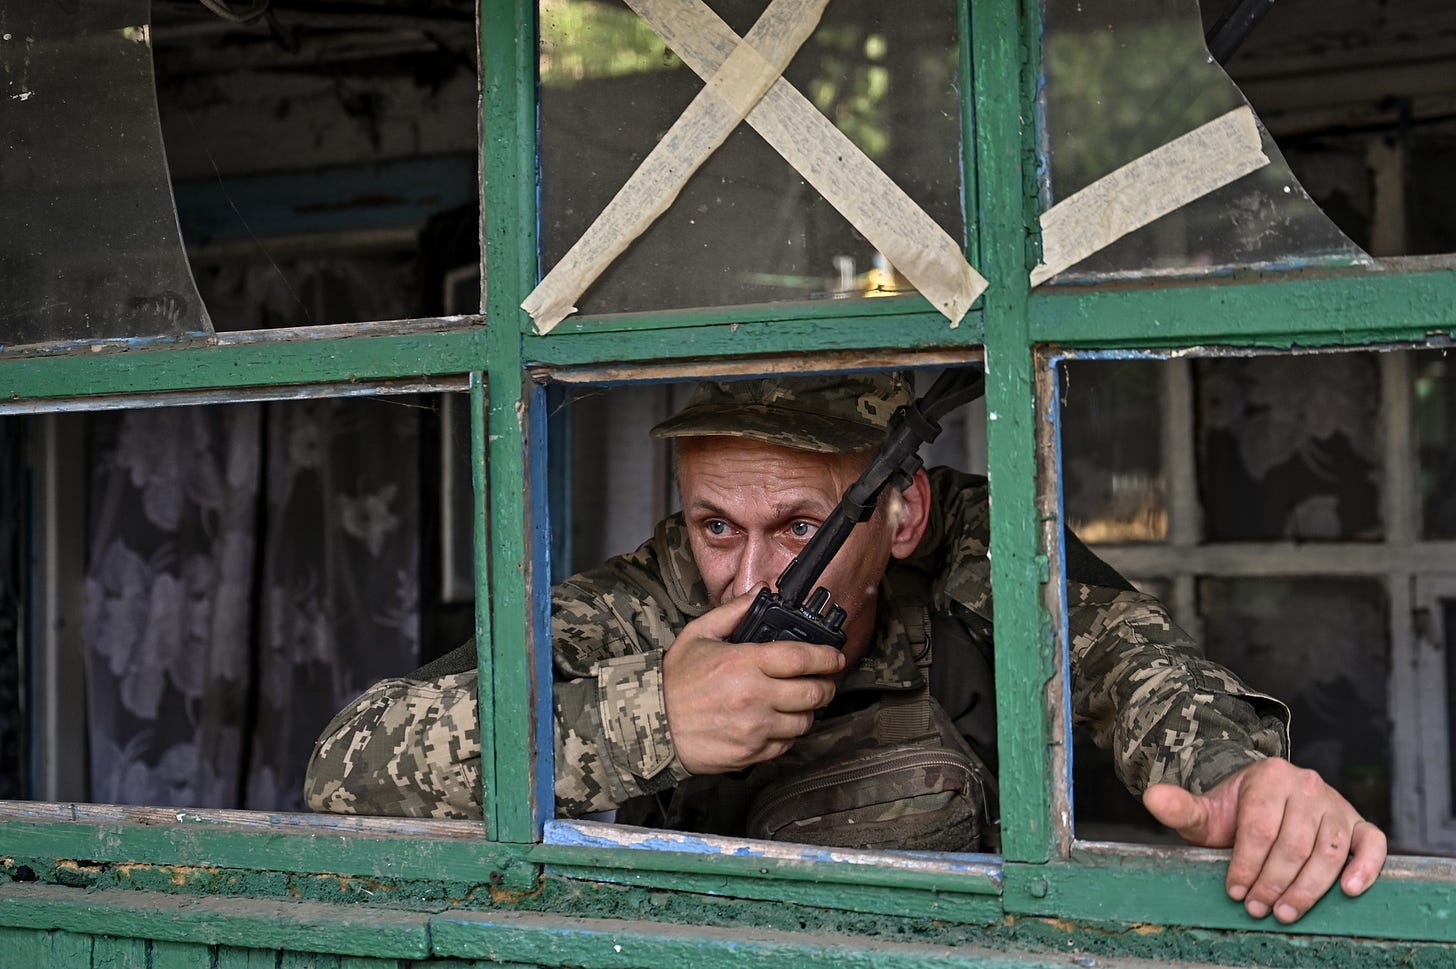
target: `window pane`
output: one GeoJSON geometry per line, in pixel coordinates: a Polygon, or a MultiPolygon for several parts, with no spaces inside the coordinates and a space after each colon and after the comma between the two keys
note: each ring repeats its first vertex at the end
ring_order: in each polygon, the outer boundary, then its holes
{"type": "Polygon", "coordinates": [[[1067,521],[1080,538],[1088,542],[1157,541],[1167,537],[1167,512],[1162,447],[1162,413],[1159,363],[1155,361],[1115,361],[1087,360],[1065,362],[1062,395],[1062,483],[1067,521]]]}
{"type": "Polygon", "coordinates": [[[1456,537],[1456,445],[1452,435],[1456,433],[1456,389],[1451,382],[1451,364],[1444,351],[1418,351],[1412,355],[1413,407],[1419,455],[1419,482],[1424,538],[1443,539],[1456,537]]]}
{"type": "Polygon", "coordinates": [[[23,501],[0,489],[0,698],[10,695],[16,643],[33,685],[35,705],[0,705],[0,787],[12,780],[16,736],[35,753],[33,796],[118,803],[302,811],[303,773],[315,740],[333,715],[377,680],[401,675],[465,642],[472,633],[471,606],[445,602],[439,573],[441,466],[432,444],[441,439],[436,395],[295,400],[6,418],[0,428],[28,441],[23,472],[33,484],[23,501]],[[55,584],[37,609],[61,609],[68,621],[46,612],[17,633],[14,589],[26,582],[55,584]],[[35,560],[12,570],[16,533],[35,521],[35,560]],[[60,445],[42,437],[57,417],[71,431],[60,445]]]}
{"type": "MultiPolygon", "coordinates": [[[[652,796],[622,798],[617,792],[636,781],[603,785],[604,769],[648,776],[642,767],[657,745],[622,743],[624,729],[644,737],[665,719],[652,678],[617,680],[610,689],[632,716],[605,723],[597,715],[600,671],[629,668],[620,661],[667,648],[690,620],[762,583],[774,585],[868,463],[852,453],[824,453],[717,432],[736,429],[723,415],[736,414],[746,430],[764,433],[769,424],[832,441],[859,421],[806,419],[808,391],[789,393],[772,378],[733,382],[746,396],[729,402],[723,390],[699,397],[704,387],[677,383],[572,389],[573,447],[550,451],[552,487],[570,490],[575,578],[556,587],[554,702],[557,728],[573,736],[572,758],[556,764],[563,817],[613,810],[619,823],[711,834],[852,847],[948,849],[950,840],[976,833],[968,817],[930,833],[927,822],[964,806],[976,784],[954,764],[962,741],[994,772],[996,752],[989,621],[969,614],[972,607],[990,611],[987,479],[942,466],[930,468],[926,533],[896,561],[883,543],[884,514],[856,527],[817,580],[846,612],[843,627],[850,664],[834,699],[790,752],[744,770],[705,772],[678,782],[654,780],[652,796]],[[919,779],[889,761],[886,732],[923,714],[928,719],[903,735],[896,756],[933,754],[947,771],[919,779]],[[787,782],[832,767],[846,771],[839,781],[817,785],[845,798],[831,808],[783,790],[787,782]],[[904,721],[881,698],[923,679],[951,721],[941,725],[916,694],[903,694],[904,721]],[[932,618],[946,638],[923,673],[916,668],[917,635],[932,618]],[[952,586],[966,613],[931,612],[931,586],[952,586]],[[655,424],[685,413],[694,417],[671,441],[651,437],[655,424]],[[774,815],[768,804],[796,805],[799,824],[753,824],[774,815]],[[899,803],[904,824],[892,823],[870,804],[899,803]],[[892,795],[860,780],[895,776],[899,792],[892,795]],[[945,811],[923,807],[939,784],[945,811]],[[920,794],[920,808],[906,806],[911,791],[920,794]]],[[[901,398],[880,388],[836,398],[886,420],[901,398]]],[[[975,411],[968,409],[960,433],[985,437],[975,411]]],[[[712,695],[712,685],[678,686],[684,695],[712,695]]],[[[855,435],[834,444],[862,449],[865,440],[855,435]]],[[[729,730],[751,728],[725,717],[729,730]]],[[[995,850],[992,837],[976,849],[995,850]]]]}
{"type": "MultiPolygon", "coordinates": [[[[1104,175],[1246,102],[1237,88],[1207,54],[1196,0],[1134,0],[1111,7],[1072,0],[1047,0],[1044,31],[1045,113],[1050,203],[1059,202],[1104,175]]],[[[1256,264],[1306,265],[1310,260],[1349,263],[1367,259],[1314,205],[1289,170],[1273,140],[1265,132],[1262,146],[1271,163],[1115,242],[1062,274],[1060,279],[1139,273],[1202,274],[1223,267],[1256,264]]]]}
{"type": "Polygon", "coordinates": [[[1389,674],[1388,602],[1383,587],[1374,581],[1309,577],[1296,579],[1205,579],[1198,585],[1208,656],[1238,672],[1255,689],[1273,693],[1289,705],[1292,716],[1292,762],[1318,771],[1325,780],[1342,792],[1364,817],[1388,830],[1391,815],[1390,788],[1391,739],[1387,690],[1389,674]]]}
{"type": "MultiPolygon", "coordinates": [[[[440,0],[426,5],[272,4],[266,16],[239,25],[219,17],[201,3],[158,3],[153,30],[157,97],[181,229],[215,325],[219,330],[271,326],[301,326],[433,316],[448,312],[447,280],[458,267],[479,270],[478,163],[479,104],[474,3],[469,0],[440,0]],[[303,281],[292,272],[292,263],[330,261],[329,272],[303,281]],[[362,288],[374,298],[322,298],[315,287],[362,288]],[[225,294],[202,277],[230,276],[225,294]],[[249,314],[247,303],[266,303],[267,319],[249,314]]],[[[452,304],[455,313],[478,313],[478,298],[452,304]]]]}
{"type": "Polygon", "coordinates": [[[5,76],[4,123],[0,128],[0,280],[0,348],[53,340],[172,336],[211,330],[182,250],[161,139],[152,73],[147,0],[97,0],[81,6],[36,0],[6,3],[0,57],[5,76]]]}
{"type": "Polygon", "coordinates": [[[106,413],[92,416],[89,558],[86,579],[88,717],[93,801],[301,810],[303,769],[315,739],[331,715],[376,679],[408,671],[419,657],[419,411],[392,401],[332,400],[106,413]]]}
{"type": "Polygon", "coordinates": [[[1382,536],[1379,497],[1383,479],[1380,471],[1379,368],[1374,353],[1342,353],[1197,360],[1194,369],[1198,407],[1198,477],[1203,500],[1206,539],[1217,541],[1264,540],[1374,539],[1382,536]]]}
{"type": "MultiPolygon", "coordinates": [[[[706,162],[663,216],[577,301],[581,313],[713,306],[902,292],[907,284],[773,149],[743,124],[706,162]]],[[[544,0],[541,6],[542,242],[544,267],[549,271],[584,232],[704,85],[625,5],[584,0],[544,0]]],[[[785,76],[939,224],[957,240],[962,234],[956,8],[947,2],[921,4],[913,17],[871,0],[844,0],[829,6],[818,29],[790,64],[785,76]]],[[[764,8],[757,0],[727,0],[711,5],[742,36],[764,8]]]]}

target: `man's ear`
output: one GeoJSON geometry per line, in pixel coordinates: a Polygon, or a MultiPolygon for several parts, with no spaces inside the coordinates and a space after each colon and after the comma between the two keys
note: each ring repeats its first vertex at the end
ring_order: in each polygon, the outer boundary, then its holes
{"type": "Polygon", "coordinates": [[[890,552],[893,558],[902,559],[912,554],[918,545],[928,525],[932,495],[928,476],[923,468],[916,472],[909,487],[902,492],[903,511],[895,525],[890,552]]]}

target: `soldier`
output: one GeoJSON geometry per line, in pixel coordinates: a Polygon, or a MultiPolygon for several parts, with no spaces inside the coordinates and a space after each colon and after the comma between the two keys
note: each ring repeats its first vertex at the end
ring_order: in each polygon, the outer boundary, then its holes
{"type": "MultiPolygon", "coordinates": [[[[888,488],[871,519],[855,528],[820,580],[846,612],[844,649],[798,642],[727,643],[757,590],[773,582],[864,469],[898,407],[912,400],[903,374],[873,374],[703,383],[680,413],[652,430],[655,437],[674,439],[683,511],[665,520],[638,550],[562,582],[551,591],[557,812],[567,818],[617,808],[619,820],[817,843],[965,849],[995,848],[995,733],[986,480],[943,468],[919,471],[903,493],[888,488]],[[915,763],[891,785],[799,783],[808,775],[827,777],[858,758],[903,758],[915,763]],[[931,748],[954,756],[915,759],[931,748]]],[[[1139,593],[1068,533],[1066,547],[1073,717],[1114,754],[1118,776],[1155,817],[1194,844],[1233,848],[1226,889],[1253,917],[1295,921],[1337,881],[1350,896],[1364,892],[1384,866],[1385,835],[1315,774],[1287,762],[1288,708],[1205,659],[1154,598],[1139,593]]],[[[469,645],[403,678],[382,681],[337,715],[320,737],[309,765],[305,796],[315,811],[477,818],[481,813],[474,645],[469,645]]]]}

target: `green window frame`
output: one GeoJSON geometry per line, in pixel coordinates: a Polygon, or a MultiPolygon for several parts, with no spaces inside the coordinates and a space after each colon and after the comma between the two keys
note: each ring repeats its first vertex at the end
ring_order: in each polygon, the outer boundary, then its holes
{"type": "MultiPolygon", "coordinates": [[[[1148,922],[1202,929],[1445,943],[1456,942],[1456,887],[1448,867],[1433,859],[1392,859],[1385,877],[1360,899],[1328,898],[1293,928],[1253,922],[1223,894],[1223,861],[1217,852],[1078,844],[1072,837],[1065,750],[1060,538],[1052,409],[1054,363],[1064,349],[1178,352],[1209,345],[1267,349],[1430,344],[1456,336],[1456,269],[1439,265],[1241,275],[1213,280],[1030,290],[1024,281],[1037,256],[1036,130],[1038,5],[995,0],[959,4],[969,259],[992,285],[954,331],[919,297],[570,318],[549,336],[535,335],[520,304],[537,280],[536,15],[534,0],[480,3],[483,239],[489,282],[483,321],[429,320],[217,338],[207,343],[0,359],[0,397],[12,412],[85,405],[78,396],[164,403],[182,395],[246,396],[278,388],[439,377],[470,380],[477,507],[477,610],[482,738],[485,822],[380,823],[334,818],[311,824],[240,813],[122,812],[44,804],[9,810],[0,822],[0,854],[126,867],[129,886],[212,894],[202,869],[247,873],[245,893],[266,899],[307,878],[392,878],[448,909],[461,888],[488,883],[509,908],[539,888],[539,875],[892,916],[923,916],[983,927],[1024,916],[1124,926],[1148,922]],[[541,830],[551,811],[549,677],[544,608],[546,589],[544,390],[546,384],[688,373],[675,359],[688,345],[701,371],[730,370],[744,357],[878,353],[888,361],[962,359],[983,350],[987,367],[987,455],[991,473],[1004,860],[973,873],[804,862],[542,843],[541,830]]],[[[0,909],[0,930],[75,925],[73,930],[186,942],[268,945],[393,958],[485,957],[484,930],[496,932],[495,957],[529,961],[552,934],[551,927],[466,915],[401,917],[357,938],[332,928],[309,940],[306,915],[271,926],[247,910],[201,904],[193,921],[140,916],[122,906],[86,918],[57,890],[11,896],[0,909]]],[[[692,946],[650,934],[661,964],[687,955],[692,946]]],[[[582,912],[549,898],[539,906],[567,918],[582,912]]],[[[314,901],[352,901],[345,889],[314,901]]]]}

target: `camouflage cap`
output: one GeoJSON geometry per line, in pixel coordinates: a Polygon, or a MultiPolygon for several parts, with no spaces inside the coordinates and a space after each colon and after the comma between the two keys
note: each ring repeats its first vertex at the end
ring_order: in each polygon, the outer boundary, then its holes
{"type": "Polygon", "coordinates": [[[882,442],[894,411],[913,400],[913,388],[907,374],[893,372],[761,378],[752,380],[703,382],[696,387],[682,411],[651,429],[653,438],[709,436],[743,437],[792,448],[820,452],[856,452],[876,447],[882,442]]]}

